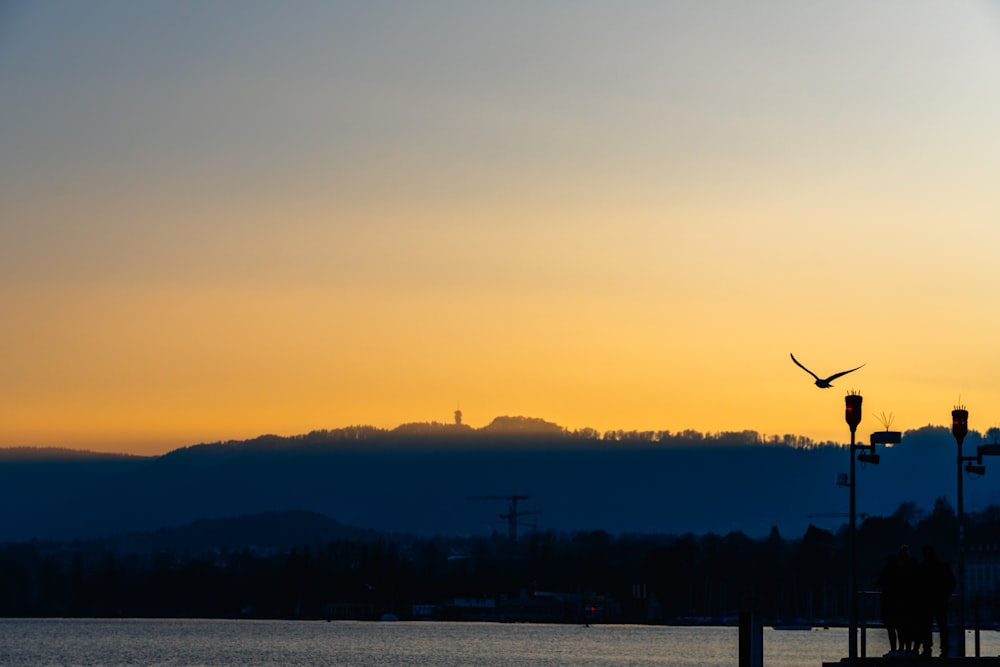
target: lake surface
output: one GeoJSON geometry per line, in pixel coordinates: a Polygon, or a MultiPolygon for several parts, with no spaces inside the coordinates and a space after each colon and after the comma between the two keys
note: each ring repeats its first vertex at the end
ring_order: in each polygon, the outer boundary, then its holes
{"type": "MultiPolygon", "coordinates": [[[[713,667],[738,664],[738,629],[726,627],[682,627],[607,625],[583,626],[478,623],[261,621],[239,620],[154,620],[0,619],[0,665],[7,667],[71,666],[270,667],[342,666],[349,667],[506,667],[510,666],[573,667],[667,665],[674,667],[713,667]]],[[[764,628],[764,667],[819,667],[822,662],[835,662],[847,654],[847,633],[844,628],[785,631],[764,628]]],[[[884,632],[872,629],[868,636],[868,655],[879,655],[887,649],[884,632]]],[[[1000,632],[987,632],[982,635],[983,656],[1000,654],[1000,632]]],[[[970,655],[973,646],[971,633],[968,640],[970,655]]]]}

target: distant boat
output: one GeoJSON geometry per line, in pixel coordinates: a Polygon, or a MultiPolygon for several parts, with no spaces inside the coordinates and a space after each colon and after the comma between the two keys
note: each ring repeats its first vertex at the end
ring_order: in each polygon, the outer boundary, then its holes
{"type": "Polygon", "coordinates": [[[399,619],[397,615],[390,613],[384,613],[380,618],[381,621],[398,621],[399,619]]]}

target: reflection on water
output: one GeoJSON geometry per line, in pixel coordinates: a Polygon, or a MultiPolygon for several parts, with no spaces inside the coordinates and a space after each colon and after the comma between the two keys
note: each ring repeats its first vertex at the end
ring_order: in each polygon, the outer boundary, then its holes
{"type": "MultiPolygon", "coordinates": [[[[10,667],[49,665],[85,666],[158,665],[177,667],[290,666],[325,665],[394,667],[435,665],[441,667],[497,667],[535,665],[542,667],[670,665],[674,667],[709,667],[738,664],[738,632],[735,627],[591,626],[421,622],[403,623],[174,620],[43,620],[0,620],[0,664],[10,667]]],[[[768,667],[819,667],[820,663],[837,661],[846,654],[847,630],[778,631],[764,628],[764,664],[768,667]]],[[[1000,654],[1000,633],[990,632],[982,635],[983,655],[1000,654]]],[[[868,635],[868,654],[879,655],[886,650],[884,633],[876,630],[868,635]]]]}

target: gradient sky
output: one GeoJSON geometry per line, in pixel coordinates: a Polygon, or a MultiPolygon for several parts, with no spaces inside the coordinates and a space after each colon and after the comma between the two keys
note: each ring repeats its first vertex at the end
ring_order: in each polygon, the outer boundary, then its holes
{"type": "Polygon", "coordinates": [[[456,406],[476,428],[503,414],[540,417],[570,428],[719,431],[744,429],[846,441],[842,396],[851,389],[865,395],[861,435],[881,428],[874,414],[893,413],[897,430],[946,423],[959,400],[970,410],[970,428],[982,431],[1000,421],[1000,1],[773,2],[554,1],[160,2],[6,1],[0,12],[0,446],[58,446],[151,454],[194,443],[362,424],[390,427],[410,421],[450,421],[456,406]],[[820,375],[868,364],[822,391],[789,360],[789,351],[820,375]]]}

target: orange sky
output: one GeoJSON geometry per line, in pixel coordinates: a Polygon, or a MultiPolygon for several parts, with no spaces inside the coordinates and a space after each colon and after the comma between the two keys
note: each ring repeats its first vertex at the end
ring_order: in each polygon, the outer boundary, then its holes
{"type": "Polygon", "coordinates": [[[469,2],[285,5],[235,2],[149,5],[110,1],[88,6],[56,1],[12,4],[0,12],[0,203],[0,446],[62,446],[153,454],[191,443],[363,424],[390,427],[409,421],[449,421],[457,405],[477,428],[499,415],[534,415],[570,428],[744,430],[844,441],[843,395],[852,388],[865,395],[864,435],[880,426],[873,414],[893,413],[899,430],[944,423],[960,399],[977,431],[1000,423],[996,249],[1000,235],[1000,7],[994,2],[766,3],[552,2],[537,6],[469,2]],[[823,392],[788,359],[789,351],[820,375],[868,364],[823,392]]]}

